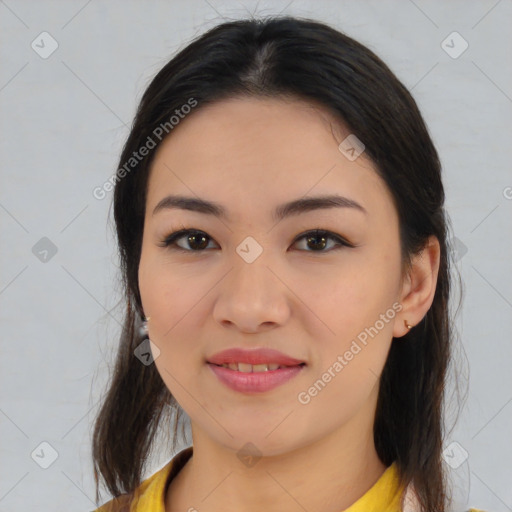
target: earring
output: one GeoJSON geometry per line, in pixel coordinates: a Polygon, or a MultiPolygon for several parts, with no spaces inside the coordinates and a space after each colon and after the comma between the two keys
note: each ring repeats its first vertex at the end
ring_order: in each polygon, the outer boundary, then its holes
{"type": "Polygon", "coordinates": [[[408,324],[406,320],[404,320],[404,325],[405,325],[407,329],[411,329],[413,326],[408,324]]]}
{"type": "Polygon", "coordinates": [[[139,329],[139,332],[141,336],[146,337],[148,336],[148,328],[147,323],[150,319],[150,317],[147,317],[146,319],[142,321],[142,324],[139,329]]]}

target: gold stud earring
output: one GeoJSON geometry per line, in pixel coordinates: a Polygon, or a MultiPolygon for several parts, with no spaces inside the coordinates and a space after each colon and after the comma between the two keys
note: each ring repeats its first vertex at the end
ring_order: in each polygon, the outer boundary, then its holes
{"type": "Polygon", "coordinates": [[[404,320],[404,325],[405,325],[407,329],[411,329],[413,326],[408,324],[406,320],[404,320]]]}

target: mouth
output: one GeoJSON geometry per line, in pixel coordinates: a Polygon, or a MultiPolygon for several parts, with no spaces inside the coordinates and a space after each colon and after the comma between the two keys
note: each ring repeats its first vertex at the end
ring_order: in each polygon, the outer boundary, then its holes
{"type": "Polygon", "coordinates": [[[246,363],[233,363],[215,364],[208,361],[207,365],[211,370],[215,377],[224,385],[234,391],[241,393],[253,395],[268,392],[286,383],[303,372],[307,363],[302,363],[290,366],[269,363],[253,365],[246,363]]]}
{"type": "Polygon", "coordinates": [[[229,363],[217,364],[208,362],[208,364],[218,367],[225,368],[234,371],[245,373],[252,373],[269,372],[276,371],[289,368],[297,367],[301,367],[306,365],[306,363],[302,363],[295,365],[283,365],[276,363],[266,363],[251,365],[253,364],[238,362],[240,363],[229,363]]]}
{"type": "Polygon", "coordinates": [[[250,350],[240,347],[234,347],[212,355],[205,361],[213,374],[221,383],[235,391],[249,394],[268,392],[288,382],[296,376],[300,375],[307,363],[276,350],[265,347],[254,348],[250,350]]]}
{"type": "Polygon", "coordinates": [[[288,367],[293,367],[307,364],[304,360],[297,359],[283,352],[265,347],[248,349],[244,347],[234,347],[215,354],[210,356],[206,360],[207,363],[237,371],[248,373],[272,371],[288,367]]]}

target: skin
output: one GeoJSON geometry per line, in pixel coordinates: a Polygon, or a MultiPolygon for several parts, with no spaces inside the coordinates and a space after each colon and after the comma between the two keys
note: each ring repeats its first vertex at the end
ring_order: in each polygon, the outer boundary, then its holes
{"type": "Polygon", "coordinates": [[[439,245],[435,237],[413,261],[412,272],[402,277],[398,218],[389,191],[364,153],[353,162],[345,157],[337,146],[349,133],[320,106],[294,99],[236,98],[201,107],[182,121],[157,150],[149,178],[139,280],[143,309],[149,318],[149,337],[161,352],[154,362],[167,387],[191,419],[194,455],[171,483],[166,494],[166,512],[186,511],[193,507],[201,512],[232,511],[260,512],[317,510],[339,512],[357,501],[378,480],[386,468],[377,455],[373,439],[373,426],[380,378],[393,339],[408,333],[403,320],[414,326],[421,321],[433,302],[439,264],[439,245]],[[300,374],[279,387],[261,394],[244,394],[231,390],[221,383],[206,364],[206,358],[226,348],[237,347],[271,347],[308,363],[300,374]],[[305,405],[297,400],[298,393],[305,391],[349,348],[357,335],[376,322],[396,302],[403,308],[397,313],[325,387],[305,405]],[[277,205],[302,197],[334,193],[340,194],[359,202],[367,211],[367,216],[352,208],[328,208],[302,213],[275,223],[270,214],[277,205]],[[230,220],[179,209],[164,209],[153,215],[153,209],[167,194],[181,194],[216,201],[228,209],[230,220]],[[189,253],[161,247],[165,237],[184,226],[206,232],[208,246],[200,253],[201,237],[189,244],[186,236],[176,242],[189,253]],[[340,247],[331,239],[323,249],[296,237],[317,227],[340,235],[356,247],[340,247]],[[264,249],[261,255],[250,264],[240,257],[235,248],[249,235],[264,249]],[[247,442],[254,443],[262,457],[249,468],[236,455],[247,442]]]}

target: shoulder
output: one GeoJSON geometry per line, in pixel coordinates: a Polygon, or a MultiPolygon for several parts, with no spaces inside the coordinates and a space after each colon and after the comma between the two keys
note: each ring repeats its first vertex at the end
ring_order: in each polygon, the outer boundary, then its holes
{"type": "MultiPolygon", "coordinates": [[[[420,509],[419,501],[412,485],[413,484],[409,484],[406,489],[404,495],[402,506],[402,512],[421,512],[421,507],[420,509]]],[[[483,509],[469,508],[466,512],[489,512],[483,509]]]]}
{"type": "Polygon", "coordinates": [[[166,490],[170,482],[177,474],[192,455],[193,451],[193,447],[187,447],[176,455],[163,467],[151,476],[142,482],[133,492],[116,497],[106,503],[93,512],[134,512],[148,510],[155,512],[163,511],[166,490]]]}
{"type": "Polygon", "coordinates": [[[134,493],[124,494],[109,501],[94,511],[95,512],[130,512],[130,505],[132,501],[134,493]]]}
{"type": "MultiPolygon", "coordinates": [[[[172,464],[172,460],[170,462],[142,482],[133,492],[121,495],[112,499],[93,512],[130,512],[142,510],[146,510],[146,505],[152,505],[160,501],[165,491],[165,486],[172,464]]],[[[152,508],[147,510],[154,510],[152,508]]]]}

